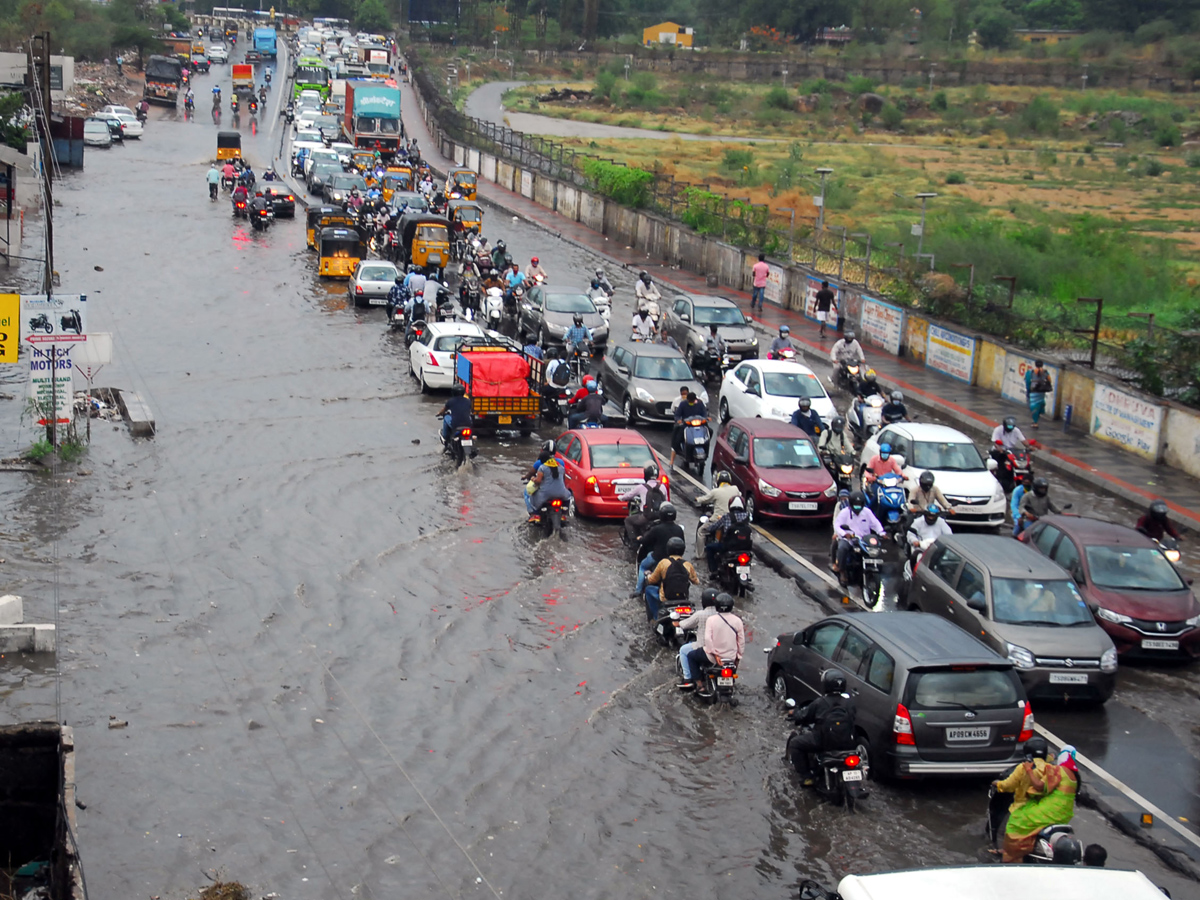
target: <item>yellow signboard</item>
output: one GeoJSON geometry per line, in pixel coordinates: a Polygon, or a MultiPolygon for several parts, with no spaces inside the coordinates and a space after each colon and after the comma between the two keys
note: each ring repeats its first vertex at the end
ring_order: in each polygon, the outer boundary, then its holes
{"type": "Polygon", "coordinates": [[[20,296],[16,294],[0,294],[0,363],[16,363],[18,359],[18,351],[20,336],[20,296]]]}

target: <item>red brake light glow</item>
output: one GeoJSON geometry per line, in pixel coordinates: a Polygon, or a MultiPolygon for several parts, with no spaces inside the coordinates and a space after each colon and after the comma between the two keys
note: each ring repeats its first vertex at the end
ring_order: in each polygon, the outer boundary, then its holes
{"type": "Polygon", "coordinates": [[[462,438],[467,439],[471,438],[472,432],[470,428],[463,428],[461,432],[462,438]]]}
{"type": "Polygon", "coordinates": [[[1023,742],[1028,740],[1033,736],[1034,720],[1034,716],[1030,703],[1026,701],[1023,723],[1021,731],[1018,736],[1018,741],[1023,742]]]}
{"type": "Polygon", "coordinates": [[[726,668],[722,668],[720,673],[721,677],[730,678],[735,678],[736,675],[733,669],[728,667],[724,667],[726,668]]]}
{"type": "Polygon", "coordinates": [[[552,508],[557,509],[561,508],[562,504],[562,500],[557,498],[550,500],[550,504],[552,508]]]}
{"type": "Polygon", "coordinates": [[[845,765],[849,768],[855,768],[859,766],[861,762],[860,756],[855,755],[851,755],[845,758],[845,765]]]}
{"type": "Polygon", "coordinates": [[[912,721],[908,709],[902,704],[898,704],[894,719],[893,729],[895,742],[900,745],[915,746],[912,721]]]}
{"type": "Polygon", "coordinates": [[[750,555],[746,553],[741,553],[737,558],[737,564],[743,566],[750,565],[750,555]]]}
{"type": "Polygon", "coordinates": [[[362,294],[363,290],[361,285],[356,285],[356,293],[358,294],[362,294]]]}

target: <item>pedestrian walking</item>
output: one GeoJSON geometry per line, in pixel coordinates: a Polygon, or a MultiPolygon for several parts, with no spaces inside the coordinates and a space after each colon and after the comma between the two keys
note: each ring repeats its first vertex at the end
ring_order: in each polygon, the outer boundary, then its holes
{"type": "Polygon", "coordinates": [[[1039,419],[1046,409],[1046,397],[1053,389],[1051,378],[1042,360],[1038,359],[1034,361],[1034,367],[1025,372],[1025,381],[1028,404],[1031,414],[1034,429],[1039,429],[1039,419]]]}
{"type": "Polygon", "coordinates": [[[123,55],[118,55],[116,61],[118,77],[123,75],[123,64],[124,62],[123,55]]]}
{"type": "Polygon", "coordinates": [[[815,294],[816,306],[816,317],[820,324],[819,339],[826,339],[826,325],[832,311],[836,316],[835,296],[829,285],[828,281],[822,281],[821,289],[815,294]]]}
{"type": "Polygon", "coordinates": [[[766,286],[770,268],[766,261],[765,254],[760,253],[757,261],[752,269],[753,283],[751,302],[751,311],[754,311],[756,302],[759,313],[762,312],[766,286]]]}

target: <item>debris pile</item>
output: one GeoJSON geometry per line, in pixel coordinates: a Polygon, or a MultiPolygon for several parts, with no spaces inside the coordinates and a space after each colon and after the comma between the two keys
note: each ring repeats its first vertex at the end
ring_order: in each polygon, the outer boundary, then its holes
{"type": "Polygon", "coordinates": [[[64,98],[57,111],[70,115],[90,115],[108,104],[133,106],[140,100],[144,85],[144,74],[135,71],[129,65],[123,66],[123,74],[118,75],[116,64],[90,63],[77,62],[75,68],[75,79],[71,93],[64,98]]]}

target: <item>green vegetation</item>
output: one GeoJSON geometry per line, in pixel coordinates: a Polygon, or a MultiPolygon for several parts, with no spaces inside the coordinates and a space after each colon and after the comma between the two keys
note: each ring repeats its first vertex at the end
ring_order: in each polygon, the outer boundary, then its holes
{"type": "Polygon", "coordinates": [[[651,186],[654,180],[653,173],[640,169],[621,165],[603,160],[588,160],[584,165],[584,173],[596,190],[605,196],[625,206],[633,208],[641,208],[649,204],[651,186]]]}
{"type": "Polygon", "coordinates": [[[0,5],[0,43],[10,48],[26,40],[30,33],[50,31],[53,47],[82,60],[94,61],[114,57],[121,51],[136,51],[139,56],[158,51],[161,46],[154,35],[166,30],[190,27],[187,19],[173,3],[143,3],[136,0],[116,0],[104,5],[85,0],[9,0],[0,5]]]}
{"type": "Polygon", "coordinates": [[[47,458],[54,450],[53,445],[46,439],[40,439],[32,444],[24,453],[24,458],[28,460],[36,462],[47,458]]]}

